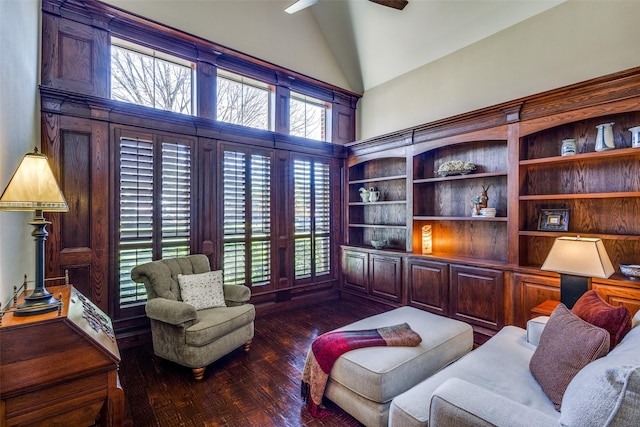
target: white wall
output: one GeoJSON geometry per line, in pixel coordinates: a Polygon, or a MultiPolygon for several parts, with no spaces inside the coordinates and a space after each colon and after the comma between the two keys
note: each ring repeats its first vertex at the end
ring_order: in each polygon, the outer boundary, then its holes
{"type": "Polygon", "coordinates": [[[343,72],[330,49],[324,36],[310,10],[306,9],[291,15],[284,12],[285,8],[294,2],[293,0],[162,0],[104,0],[104,2],[144,17],[181,30],[243,53],[348,90],[352,90],[343,72]]]}
{"type": "Polygon", "coordinates": [[[640,1],[581,1],[567,2],[441,59],[367,91],[359,103],[359,139],[369,138],[500,103],[615,72],[640,66],[640,1]]]}
{"type": "MultiPolygon", "coordinates": [[[[40,0],[0,0],[0,193],[5,188],[23,156],[39,144],[39,105],[37,99],[37,90],[39,75],[40,0]]],[[[33,217],[33,213],[0,211],[0,302],[3,306],[11,298],[13,285],[20,284],[25,273],[33,280],[35,272],[35,247],[31,235],[32,228],[28,223],[33,217]]]]}

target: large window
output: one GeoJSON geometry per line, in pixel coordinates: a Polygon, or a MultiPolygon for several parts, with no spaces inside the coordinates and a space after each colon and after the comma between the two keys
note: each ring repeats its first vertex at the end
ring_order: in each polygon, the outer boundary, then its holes
{"type": "Polygon", "coordinates": [[[329,105],[321,101],[295,92],[290,92],[290,135],[297,136],[322,141],[329,141],[328,127],[329,105]]]}
{"type": "Polygon", "coordinates": [[[331,216],[330,168],[327,163],[316,160],[305,160],[295,159],[293,163],[294,183],[294,214],[295,218],[294,231],[294,276],[296,280],[313,279],[319,276],[329,274],[331,266],[330,234],[331,216]]]}
{"type": "Polygon", "coordinates": [[[120,308],[146,300],[146,292],[143,284],[133,282],[130,277],[131,270],[137,265],[160,258],[181,256],[190,254],[191,210],[191,149],[190,144],[121,137],[119,141],[119,238],[118,255],[120,308]]]}
{"type": "Polygon", "coordinates": [[[234,124],[265,130],[271,130],[271,95],[272,91],[268,85],[253,79],[219,69],[217,79],[217,120],[234,124]]]}
{"type": "Polygon", "coordinates": [[[269,155],[238,149],[223,149],[222,181],[223,249],[222,259],[225,284],[242,284],[253,287],[269,285],[271,278],[271,213],[271,159],[269,155]]]}
{"type": "Polygon", "coordinates": [[[127,42],[113,39],[111,47],[111,98],[117,100],[154,108],[185,114],[194,114],[193,102],[194,86],[194,64],[169,55],[164,54],[127,42]]]}

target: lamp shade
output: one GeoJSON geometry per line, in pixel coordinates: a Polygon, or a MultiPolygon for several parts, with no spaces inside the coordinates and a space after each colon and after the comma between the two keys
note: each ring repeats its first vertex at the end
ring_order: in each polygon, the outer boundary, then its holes
{"type": "Polygon", "coordinates": [[[47,160],[47,156],[36,152],[25,155],[0,198],[0,210],[19,211],[30,211],[37,210],[55,212],[68,212],[68,206],[55,178],[47,160]]]}
{"type": "Polygon", "coordinates": [[[542,270],[558,272],[558,273],[579,276],[603,278],[607,278],[611,276],[615,270],[607,254],[601,239],[597,238],[583,238],[579,237],[560,237],[555,240],[551,249],[541,268],[542,270]]]}

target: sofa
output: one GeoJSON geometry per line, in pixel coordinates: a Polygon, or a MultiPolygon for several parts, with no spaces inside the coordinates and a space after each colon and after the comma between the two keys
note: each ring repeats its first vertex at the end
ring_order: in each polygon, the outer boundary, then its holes
{"type": "MultiPolygon", "coordinates": [[[[393,427],[426,426],[581,426],[640,426],[640,339],[640,311],[633,319],[631,329],[613,349],[607,353],[610,344],[602,342],[605,356],[597,358],[578,369],[575,375],[566,378],[568,385],[561,396],[559,412],[547,394],[548,388],[543,389],[538,379],[532,373],[533,365],[532,360],[536,360],[536,369],[549,370],[563,364],[562,357],[546,354],[542,358],[534,356],[544,338],[545,350],[551,337],[545,338],[545,329],[550,329],[550,318],[544,316],[529,320],[526,330],[515,326],[506,326],[483,345],[393,399],[389,411],[389,425],[393,427]]],[[[561,349],[557,352],[570,351],[571,341],[581,342],[581,338],[563,325],[559,324],[562,333],[569,334],[563,339],[554,341],[561,349]]],[[[551,315],[552,319],[559,309],[565,306],[561,305],[551,315]]]]}
{"type": "Polygon", "coordinates": [[[139,265],[132,270],[131,276],[134,281],[144,283],[148,299],[145,309],[150,321],[154,353],[158,356],[192,369],[195,380],[202,380],[207,366],[232,351],[244,345],[244,351],[249,351],[254,332],[255,307],[249,301],[251,294],[249,287],[238,285],[222,285],[222,271],[211,271],[208,257],[201,254],[163,259],[139,265]]]}

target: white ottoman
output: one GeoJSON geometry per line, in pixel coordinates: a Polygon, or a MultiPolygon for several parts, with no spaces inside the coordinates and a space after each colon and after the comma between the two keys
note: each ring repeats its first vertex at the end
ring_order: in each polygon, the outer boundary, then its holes
{"type": "Polygon", "coordinates": [[[392,399],[420,382],[445,366],[471,351],[473,344],[473,330],[468,324],[414,308],[406,306],[352,323],[336,330],[363,330],[406,323],[422,337],[422,343],[416,347],[372,347],[353,350],[342,355],[333,365],[324,395],[367,427],[387,426],[390,404],[392,399]]]}

